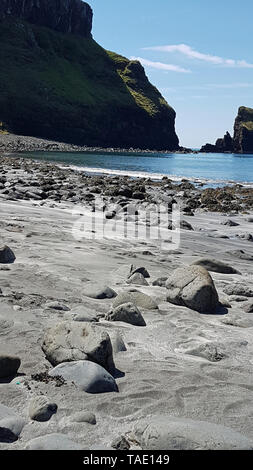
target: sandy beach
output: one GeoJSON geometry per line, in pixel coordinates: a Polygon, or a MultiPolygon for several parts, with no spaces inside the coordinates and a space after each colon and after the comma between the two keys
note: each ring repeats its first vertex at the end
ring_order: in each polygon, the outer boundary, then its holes
{"type": "MultiPolygon", "coordinates": [[[[19,357],[20,365],[15,375],[0,378],[0,449],[100,449],[155,449],[162,445],[179,449],[253,449],[252,409],[253,305],[252,249],[253,235],[252,189],[238,187],[212,192],[193,187],[186,182],[176,187],[167,179],[159,183],[125,178],[83,175],[68,168],[62,169],[53,164],[1,157],[2,170],[0,176],[1,246],[8,246],[15,255],[15,263],[0,263],[0,333],[1,337],[0,364],[2,356],[19,357]],[[182,217],[180,246],[176,250],[162,249],[157,240],[109,240],[88,236],[90,228],[88,217],[82,213],[82,223],[87,229],[85,238],[78,239],[73,236],[73,225],[78,219],[81,206],[91,209],[95,197],[103,197],[111,206],[107,211],[107,221],[116,217],[113,206],[120,204],[122,208],[134,201],[138,207],[160,201],[180,204],[182,217]],[[115,369],[110,371],[118,390],[101,393],[90,393],[81,389],[73,380],[57,380],[49,373],[56,365],[49,360],[53,342],[45,336],[49,328],[53,334],[59,324],[73,332],[86,328],[95,341],[103,332],[107,347],[110,341],[115,369]],[[191,264],[203,258],[216,261],[215,271],[208,269],[220,298],[215,311],[205,313],[167,301],[168,289],[164,282],[179,268],[188,271],[191,264]],[[109,320],[108,312],[115,311],[117,298],[138,291],[148,297],[136,296],[136,305],[147,326],[137,326],[126,322],[109,320]],[[31,412],[39,398],[44,402],[51,419],[40,420],[31,412]],[[132,279],[131,273],[139,274],[132,279]]],[[[83,362],[97,363],[92,348],[83,362]]],[[[80,355],[70,345],[73,360],[80,355]]]]}

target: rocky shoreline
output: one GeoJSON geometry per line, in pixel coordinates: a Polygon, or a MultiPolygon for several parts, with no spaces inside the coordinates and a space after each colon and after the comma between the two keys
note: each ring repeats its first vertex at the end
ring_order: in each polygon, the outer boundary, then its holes
{"type": "Polygon", "coordinates": [[[194,184],[186,179],[176,183],[166,177],[159,181],[154,181],[150,178],[142,178],[134,179],[128,176],[92,175],[71,168],[67,166],[53,163],[26,159],[21,156],[0,156],[1,173],[0,180],[0,198],[7,200],[36,200],[42,205],[50,202],[93,205],[95,199],[99,196],[110,204],[118,204],[124,208],[131,202],[142,205],[167,203],[171,211],[173,204],[178,204],[183,214],[193,215],[196,210],[234,213],[247,212],[253,207],[253,188],[238,184],[217,188],[202,188],[203,184],[198,182],[194,184]]]}
{"type": "MultiPolygon", "coordinates": [[[[52,151],[67,152],[80,152],[93,153],[97,152],[101,153],[139,153],[143,154],[156,153],[171,153],[173,152],[166,150],[162,151],[160,150],[156,150],[133,148],[107,148],[83,146],[35,137],[29,136],[21,136],[9,133],[5,133],[0,131],[0,152],[6,153],[44,151],[48,152],[52,151]]],[[[198,153],[198,152],[184,147],[180,147],[176,150],[173,153],[180,153],[184,154],[189,153],[198,153]]]]}

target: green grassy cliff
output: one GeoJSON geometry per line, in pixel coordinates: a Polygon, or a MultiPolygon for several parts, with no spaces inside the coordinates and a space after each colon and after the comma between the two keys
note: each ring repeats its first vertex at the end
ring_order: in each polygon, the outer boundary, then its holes
{"type": "Polygon", "coordinates": [[[18,134],[42,137],[91,146],[118,147],[132,147],[174,150],[178,148],[178,140],[175,130],[175,112],[167,103],[156,88],[150,84],[140,63],[135,61],[131,61],[114,53],[105,50],[90,37],[86,38],[79,35],[62,33],[48,28],[27,22],[21,18],[10,17],[0,20],[0,119],[2,128],[18,134]]]}

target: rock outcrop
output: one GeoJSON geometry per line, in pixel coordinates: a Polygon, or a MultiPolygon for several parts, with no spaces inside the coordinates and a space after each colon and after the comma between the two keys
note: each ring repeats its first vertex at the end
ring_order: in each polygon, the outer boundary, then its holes
{"type": "Polygon", "coordinates": [[[2,0],[0,4],[0,20],[5,20],[11,17],[19,18],[36,25],[45,26],[59,32],[77,34],[87,38],[91,36],[93,12],[90,6],[81,0],[13,0],[2,0]]]}
{"type": "Polygon", "coordinates": [[[229,132],[226,132],[225,136],[222,138],[217,139],[215,145],[209,144],[209,143],[205,145],[201,148],[200,152],[209,153],[227,153],[225,152],[232,153],[233,151],[233,139],[230,134],[229,132]]]}
{"type": "Polygon", "coordinates": [[[207,153],[253,153],[253,108],[239,107],[238,114],[235,120],[234,129],[234,134],[233,139],[228,131],[223,138],[217,139],[215,145],[209,144],[202,146],[200,152],[207,153]]]}
{"type": "Polygon", "coordinates": [[[162,150],[179,150],[179,142],[175,130],[175,112],[168,104],[157,89],[150,83],[140,62],[122,57],[99,46],[92,38],[92,11],[89,5],[79,0],[1,0],[0,5],[0,39],[1,43],[0,66],[0,124],[2,131],[24,136],[32,136],[91,147],[162,150]]]}
{"type": "Polygon", "coordinates": [[[240,107],[235,121],[234,130],[234,151],[240,153],[253,153],[253,108],[240,107]]]}

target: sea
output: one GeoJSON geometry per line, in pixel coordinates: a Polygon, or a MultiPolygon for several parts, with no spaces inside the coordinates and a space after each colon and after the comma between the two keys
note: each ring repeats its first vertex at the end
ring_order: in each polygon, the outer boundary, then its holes
{"type": "Polygon", "coordinates": [[[85,173],[100,175],[98,174],[129,176],[133,178],[150,178],[154,180],[160,180],[165,176],[176,182],[180,181],[184,178],[196,184],[201,183],[208,187],[216,187],[238,183],[253,187],[253,154],[236,154],[188,153],[190,154],[167,153],[117,152],[112,153],[98,152],[47,152],[34,152],[22,153],[22,157],[35,159],[35,160],[55,162],[63,167],[69,166],[85,173]]]}

